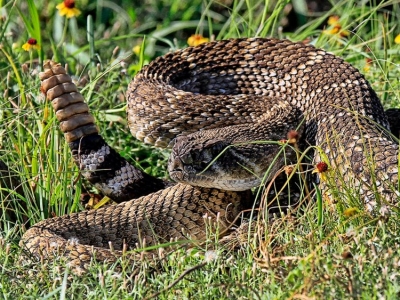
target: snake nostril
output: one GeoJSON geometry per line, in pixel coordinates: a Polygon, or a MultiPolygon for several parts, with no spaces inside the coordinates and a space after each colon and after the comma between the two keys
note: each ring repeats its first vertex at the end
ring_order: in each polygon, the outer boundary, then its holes
{"type": "Polygon", "coordinates": [[[182,162],[180,158],[178,157],[171,156],[169,160],[168,166],[168,170],[170,173],[173,172],[183,172],[184,167],[182,162]]]}
{"type": "Polygon", "coordinates": [[[172,179],[175,181],[183,181],[184,179],[184,166],[180,158],[172,157],[170,157],[170,162],[168,165],[168,171],[170,175],[171,179],[172,179]]]}

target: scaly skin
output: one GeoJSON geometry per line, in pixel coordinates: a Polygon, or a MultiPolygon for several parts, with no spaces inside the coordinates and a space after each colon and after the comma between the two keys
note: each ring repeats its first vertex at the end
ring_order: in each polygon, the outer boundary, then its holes
{"type": "Polygon", "coordinates": [[[71,267],[85,270],[93,257],[100,261],[114,262],[121,255],[123,249],[129,250],[145,245],[151,245],[168,242],[172,239],[183,240],[187,239],[202,240],[205,236],[205,221],[203,216],[208,215],[212,221],[217,222],[222,231],[242,211],[242,202],[245,197],[245,193],[229,192],[224,193],[216,189],[199,188],[181,184],[176,185],[137,199],[95,210],[91,210],[60,217],[48,219],[36,224],[25,233],[20,244],[38,259],[42,258],[49,259],[61,254],[67,257],[71,267]],[[110,242],[115,251],[110,251],[110,242]]]}
{"type": "MultiPolygon", "coordinates": [[[[222,187],[232,190],[241,190],[261,184],[257,177],[267,170],[266,166],[273,164],[268,180],[278,169],[297,158],[289,145],[283,147],[279,140],[286,139],[287,131],[296,128],[300,146],[317,146],[319,150],[314,152],[314,162],[324,160],[350,184],[359,188],[360,197],[371,209],[381,200],[394,205],[398,197],[398,142],[389,132],[389,124],[379,99],[359,71],[338,57],[308,45],[272,39],[238,39],[209,43],[170,53],[157,59],[143,69],[133,80],[127,93],[128,103],[128,119],[132,133],[145,142],[165,147],[179,134],[184,133],[175,142],[169,168],[173,178],[195,185],[204,185],[208,187],[196,187],[183,184],[173,185],[145,174],[127,162],[108,146],[99,135],[82,98],[63,69],[54,63],[47,63],[41,77],[43,90],[52,101],[64,132],[74,154],[74,159],[86,177],[107,195],[118,201],[140,197],[116,206],[46,220],[35,225],[25,234],[21,242],[34,256],[54,257],[53,250],[58,247],[65,251],[65,255],[77,266],[84,267],[93,256],[93,245],[97,258],[111,260],[122,253],[112,253],[106,249],[110,240],[119,252],[125,242],[130,250],[145,237],[148,244],[175,238],[182,239],[188,234],[199,239],[204,236],[204,223],[201,217],[206,211],[217,221],[216,214],[223,214],[231,221],[251,199],[249,193],[221,190],[209,187],[222,187]],[[266,145],[260,142],[266,140],[274,141],[266,145]],[[204,170],[211,163],[210,172],[204,170]],[[219,186],[220,179],[226,182],[219,186]]],[[[322,181],[321,189],[327,188],[322,181]]],[[[344,187],[339,183],[339,190],[344,187]]]]}
{"type": "MultiPolygon", "coordinates": [[[[242,137],[240,142],[259,140],[263,138],[253,134],[258,125],[274,123],[274,115],[265,118],[275,106],[291,106],[287,113],[294,110],[304,117],[304,144],[319,146],[320,151],[315,151],[314,162],[325,161],[330,167],[344,176],[345,186],[349,184],[358,190],[359,195],[372,210],[379,201],[394,204],[398,201],[398,143],[389,132],[389,124],[379,99],[361,73],[342,59],[310,45],[282,40],[253,38],[218,41],[177,51],[158,58],[143,69],[133,80],[128,91],[128,119],[132,133],[142,141],[165,147],[178,132],[193,133],[197,138],[190,150],[185,144],[194,138],[190,135],[180,139],[173,149],[172,164],[178,159],[177,179],[190,177],[190,184],[203,184],[202,176],[196,177],[192,167],[182,163],[188,155],[198,157],[204,149],[198,149],[194,145],[203,144],[210,138],[205,132],[209,129],[231,127],[230,134],[242,137]]],[[[265,155],[263,151],[254,151],[250,156],[265,155]]],[[[240,166],[231,166],[231,173],[235,174],[240,166]]],[[[214,139],[225,138],[215,133],[214,139]]],[[[278,161],[278,166],[282,166],[282,161],[278,161]]]]}
{"type": "Polygon", "coordinates": [[[140,197],[167,187],[171,184],[159,179],[152,177],[138,169],[123,158],[110,147],[107,144],[98,133],[98,129],[94,122],[94,117],[89,113],[89,109],[82,96],[77,90],[70,77],[61,65],[51,62],[46,62],[44,66],[45,71],[39,74],[42,82],[41,89],[46,95],[51,102],[56,114],[57,118],[60,122],[60,128],[64,134],[66,140],[69,144],[75,161],[84,176],[94,185],[105,194],[117,202],[121,202],[140,197]]]}
{"type": "MultiPolygon", "coordinates": [[[[41,89],[52,102],[57,117],[74,156],[74,160],[81,170],[83,175],[105,194],[119,202],[129,199],[135,199],[117,205],[45,220],[32,226],[23,236],[20,245],[29,251],[37,259],[50,259],[60,255],[67,257],[70,265],[78,273],[86,269],[91,260],[114,262],[117,258],[123,254],[122,249],[131,250],[141,246],[144,240],[146,246],[170,241],[172,239],[188,239],[202,240],[205,235],[205,222],[214,222],[222,230],[228,227],[244,208],[251,206],[251,193],[223,191],[217,189],[170,183],[147,175],[129,163],[115,152],[98,134],[94,121],[71,79],[60,65],[52,62],[46,62],[44,66],[45,71],[40,74],[42,84],[41,89]],[[203,220],[206,215],[208,220],[203,220]],[[113,251],[109,250],[112,245],[113,251]]],[[[127,256],[136,260],[138,255],[127,256]]]]}

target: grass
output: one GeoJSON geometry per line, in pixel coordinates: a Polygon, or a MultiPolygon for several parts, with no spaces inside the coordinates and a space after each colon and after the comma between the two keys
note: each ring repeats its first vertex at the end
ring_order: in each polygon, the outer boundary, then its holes
{"type": "MultiPolygon", "coordinates": [[[[114,266],[94,264],[86,275],[80,277],[71,273],[62,260],[31,265],[18,260],[21,252],[18,242],[25,229],[26,217],[31,225],[43,219],[84,209],[79,197],[85,191],[94,191],[78,175],[51,108],[39,91],[38,74],[42,60],[51,58],[67,64],[97,120],[103,135],[112,146],[152,175],[164,177],[168,153],[143,145],[130,136],[125,120],[125,105],[124,92],[132,77],[146,63],[170,50],[185,47],[187,38],[195,32],[218,39],[253,36],[272,36],[300,41],[308,39],[314,44],[343,57],[362,71],[382,100],[385,107],[399,107],[399,45],[394,42],[399,30],[400,7],[397,1],[371,2],[366,5],[351,0],[337,1],[330,11],[304,17],[304,2],[298,0],[294,14],[302,21],[292,33],[281,28],[285,18],[284,8],[288,1],[233,1],[211,2],[195,0],[189,5],[184,1],[135,1],[79,1],[76,6],[82,10],[81,16],[67,20],[59,16],[55,8],[56,3],[44,1],[0,1],[0,159],[6,163],[21,183],[18,191],[11,191],[2,184],[0,208],[0,299],[131,299],[153,297],[160,291],[159,299],[306,299],[319,298],[394,299],[400,296],[399,216],[395,214],[387,218],[374,217],[360,209],[354,214],[345,214],[345,209],[350,207],[338,196],[338,205],[329,205],[321,196],[302,210],[295,210],[266,227],[267,235],[256,234],[245,238],[246,244],[238,251],[227,250],[212,233],[206,244],[174,251],[156,267],[147,267],[146,263],[136,267],[128,266],[121,272],[114,271],[114,266]],[[325,32],[334,28],[326,23],[330,15],[338,15],[341,33],[325,32]],[[38,41],[39,49],[26,52],[20,48],[31,36],[38,41]],[[132,50],[136,45],[142,48],[136,55],[132,50]],[[89,14],[93,16],[92,22],[85,17],[89,14]]],[[[357,202],[357,193],[350,188],[346,197],[357,202]]]]}

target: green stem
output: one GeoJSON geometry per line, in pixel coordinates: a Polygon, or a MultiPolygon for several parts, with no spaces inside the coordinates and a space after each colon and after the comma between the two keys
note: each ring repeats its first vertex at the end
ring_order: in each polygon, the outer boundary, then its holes
{"type": "Polygon", "coordinates": [[[9,54],[1,47],[0,46],[0,51],[4,54],[13,70],[16,77],[17,83],[19,88],[21,101],[21,106],[23,106],[25,105],[27,101],[26,100],[25,92],[23,83],[17,67],[16,66],[13,60],[9,54]]]}
{"type": "Polygon", "coordinates": [[[67,31],[68,23],[68,21],[65,17],[64,20],[64,27],[62,35],[60,40],[56,47],[56,48],[60,48],[63,43],[64,43],[67,31]]]}

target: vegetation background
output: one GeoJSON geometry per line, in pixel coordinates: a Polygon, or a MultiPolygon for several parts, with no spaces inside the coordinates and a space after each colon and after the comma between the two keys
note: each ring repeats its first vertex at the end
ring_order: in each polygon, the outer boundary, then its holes
{"type": "MultiPolygon", "coordinates": [[[[132,266],[117,272],[113,266],[96,264],[83,276],[73,275],[62,260],[32,264],[19,260],[21,249],[17,243],[27,227],[43,219],[83,210],[88,199],[97,197],[96,192],[79,177],[50,106],[40,92],[38,74],[44,59],[53,59],[66,65],[95,115],[104,137],[115,149],[152,175],[166,177],[165,168],[168,153],[143,145],[130,136],[125,119],[125,91],[134,74],[155,57],[175,49],[186,47],[191,36],[198,33],[188,43],[239,37],[276,37],[311,43],[344,58],[362,71],[382,100],[385,107],[399,107],[400,1],[362,1],[248,0],[190,1],[168,0],[114,1],[98,0],[66,1],[0,0],[0,159],[7,164],[13,177],[20,183],[16,189],[8,189],[9,184],[1,184],[0,194],[0,299],[129,299],[154,298],[157,292],[160,299],[340,299],[394,299],[400,296],[399,216],[395,214],[386,219],[369,215],[356,200],[349,195],[349,202],[334,206],[321,200],[309,205],[306,210],[295,211],[268,227],[266,237],[246,237],[246,243],[237,252],[218,244],[218,237],[211,234],[206,244],[175,250],[155,268],[143,263],[132,272],[132,266]],[[63,11],[71,14],[69,18],[60,15],[60,4],[72,8],[73,2],[77,10],[63,11]]],[[[10,179],[6,171],[2,171],[3,180],[8,183],[10,179]]]]}

